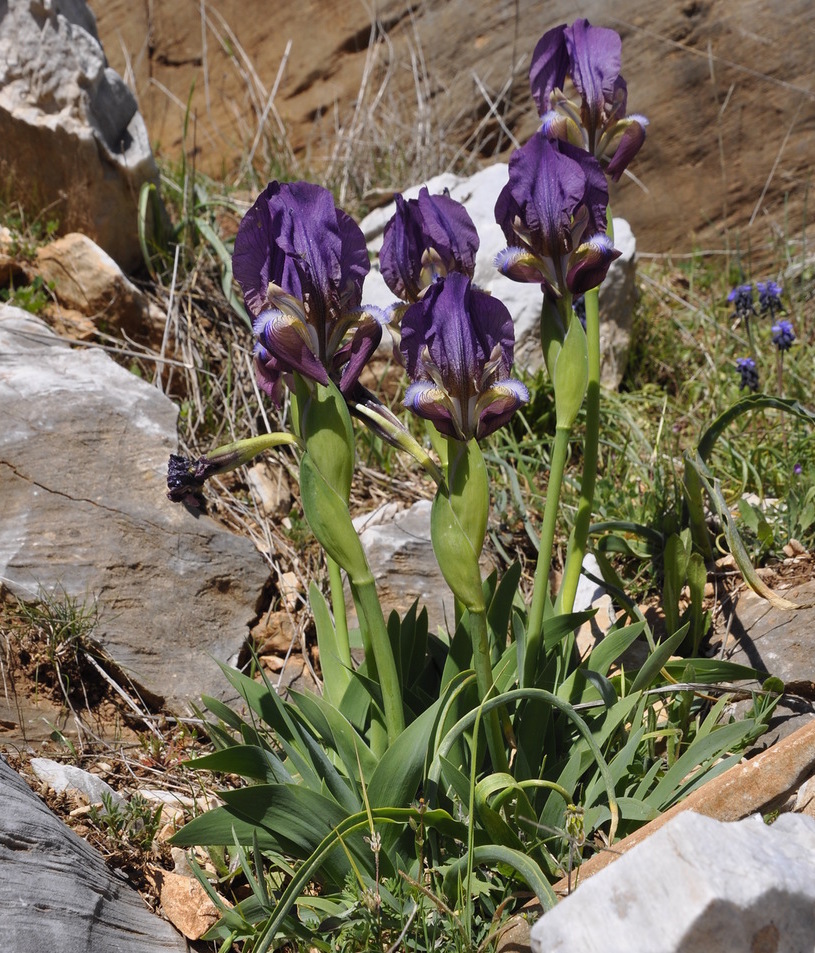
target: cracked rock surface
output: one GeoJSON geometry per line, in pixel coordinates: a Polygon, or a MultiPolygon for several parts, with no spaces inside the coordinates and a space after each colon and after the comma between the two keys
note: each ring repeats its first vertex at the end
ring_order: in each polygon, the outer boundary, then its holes
{"type": "Polygon", "coordinates": [[[40,588],[97,601],[98,620],[95,637],[112,658],[154,702],[183,714],[204,693],[224,698],[228,686],[215,661],[234,662],[248,634],[268,571],[252,543],[165,499],[167,455],[176,450],[176,406],[159,391],[112,361],[100,350],[70,348],[37,319],[17,308],[0,308],[0,585],[26,601],[34,601],[40,588]]]}
{"type": "Polygon", "coordinates": [[[110,871],[99,853],[56,818],[0,756],[0,797],[4,806],[0,845],[0,940],[4,949],[24,953],[47,950],[69,953],[183,953],[189,947],[170,925],[148,911],[138,893],[121,877],[110,871]]]}

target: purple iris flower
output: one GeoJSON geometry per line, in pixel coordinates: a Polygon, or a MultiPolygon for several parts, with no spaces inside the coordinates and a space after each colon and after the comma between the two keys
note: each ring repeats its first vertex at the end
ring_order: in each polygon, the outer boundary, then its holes
{"type": "Polygon", "coordinates": [[[479,240],[475,226],[463,205],[446,194],[430,195],[425,186],[419,193],[418,199],[405,200],[401,194],[395,195],[396,211],[385,228],[380,256],[381,273],[390,290],[402,301],[412,303],[418,300],[434,280],[455,271],[473,277],[479,240]]]}
{"type": "Polygon", "coordinates": [[[512,280],[542,283],[545,293],[557,299],[567,291],[578,295],[601,284],[612,261],[620,255],[605,232],[608,189],[605,177],[597,160],[584,151],[563,143],[556,146],[539,131],[524,146],[513,153],[509,163],[509,181],[500,194],[495,207],[495,216],[510,246],[496,257],[495,266],[512,280]]]}
{"type": "Polygon", "coordinates": [[[792,323],[786,320],[781,320],[772,326],[771,331],[772,340],[778,350],[782,352],[790,349],[796,338],[792,323]]]}
{"type": "Polygon", "coordinates": [[[757,367],[753,358],[739,358],[736,362],[736,367],[741,377],[739,390],[746,389],[752,392],[757,392],[759,388],[759,380],[757,367]]]}
{"type": "Polygon", "coordinates": [[[761,314],[764,315],[769,313],[771,319],[775,319],[776,313],[780,313],[784,310],[781,300],[782,289],[780,285],[774,281],[768,281],[766,282],[757,282],[756,286],[759,296],[759,303],[761,314]]]}
{"type": "Polygon", "coordinates": [[[529,400],[528,390],[521,382],[509,376],[513,359],[514,329],[510,313],[498,299],[473,287],[468,277],[455,272],[431,285],[421,300],[411,305],[403,316],[401,347],[410,383],[405,396],[404,404],[416,414],[431,421],[442,434],[464,441],[487,436],[508,420],[518,407],[529,400]]]}
{"type": "Polygon", "coordinates": [[[377,309],[361,307],[362,284],[370,266],[363,232],[345,212],[335,207],[330,191],[306,182],[283,184],[271,181],[241,222],[235,242],[233,272],[244,293],[245,304],[253,318],[256,336],[255,365],[260,386],[279,402],[283,375],[295,371],[326,386],[332,378],[344,393],[352,388],[381,338],[385,315],[377,309]]]}
{"type": "Polygon", "coordinates": [[[621,74],[621,38],[614,30],[591,26],[587,19],[578,19],[570,26],[562,25],[549,30],[541,39],[534,50],[530,72],[530,85],[542,122],[542,129],[549,138],[562,140],[584,149],[602,161],[610,178],[616,182],[644,143],[648,120],[640,115],[625,116],[627,105],[627,85],[621,74]],[[580,104],[570,101],[562,91],[568,75],[581,98],[580,104]]]}

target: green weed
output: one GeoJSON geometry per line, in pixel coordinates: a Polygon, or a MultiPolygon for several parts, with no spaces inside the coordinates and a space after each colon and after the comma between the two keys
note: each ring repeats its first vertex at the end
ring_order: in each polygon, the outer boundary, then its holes
{"type": "Polygon", "coordinates": [[[35,315],[41,314],[52,300],[53,282],[46,283],[40,275],[36,275],[30,283],[20,285],[15,287],[13,283],[7,288],[0,288],[0,301],[29,312],[35,315]]]}
{"type": "Polygon", "coordinates": [[[102,806],[92,805],[87,818],[111,841],[120,846],[132,847],[142,851],[150,851],[160,827],[162,811],[161,804],[156,807],[139,793],[135,793],[123,804],[116,801],[107,792],[102,794],[102,806]]]}

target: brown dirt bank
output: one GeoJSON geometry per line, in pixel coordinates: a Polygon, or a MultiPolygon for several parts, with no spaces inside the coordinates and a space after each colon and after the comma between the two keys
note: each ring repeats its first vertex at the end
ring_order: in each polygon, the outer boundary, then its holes
{"type": "MultiPolygon", "coordinates": [[[[627,178],[615,189],[614,210],[631,220],[643,252],[687,252],[696,247],[753,249],[801,237],[812,165],[815,112],[812,53],[815,48],[815,6],[808,0],[616,0],[484,2],[380,0],[375,4],[343,0],[219,0],[165,0],[92,2],[108,59],[135,87],[153,141],[163,155],[180,155],[185,105],[191,96],[198,167],[216,175],[233,175],[254,142],[260,114],[266,109],[269,138],[283,133],[298,159],[316,163],[329,157],[339,128],[345,131],[344,146],[375,154],[380,169],[391,169],[396,187],[410,185],[401,136],[381,133],[387,125],[424,139],[425,176],[441,172],[462,145],[476,154],[470,164],[511,151],[501,123],[522,143],[536,127],[537,117],[528,92],[527,72],[534,43],[547,28],[581,15],[619,31],[623,38],[623,72],[629,84],[629,110],[650,118],[649,141],[631,169],[641,184],[627,178]],[[490,99],[500,119],[490,115],[490,99]]],[[[274,174],[274,154],[284,148],[259,142],[254,161],[261,179],[274,174]]]]}

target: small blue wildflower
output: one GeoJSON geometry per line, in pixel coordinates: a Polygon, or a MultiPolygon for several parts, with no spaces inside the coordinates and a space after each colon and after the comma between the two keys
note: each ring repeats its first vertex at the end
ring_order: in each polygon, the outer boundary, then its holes
{"type": "Polygon", "coordinates": [[[785,320],[781,320],[772,326],[771,332],[772,334],[772,341],[780,352],[789,350],[796,338],[791,322],[785,320]]]}
{"type": "Polygon", "coordinates": [[[759,385],[758,371],[754,359],[749,358],[739,358],[736,362],[736,367],[741,376],[741,380],[739,389],[746,389],[752,392],[758,391],[759,385]]]}
{"type": "Polygon", "coordinates": [[[734,317],[738,318],[745,322],[749,321],[750,316],[755,316],[756,313],[753,301],[753,288],[752,284],[744,284],[736,287],[729,294],[727,300],[733,304],[734,308],[734,317]]]}
{"type": "Polygon", "coordinates": [[[780,285],[773,281],[757,282],[756,286],[759,294],[759,301],[760,311],[762,315],[769,314],[770,318],[774,320],[777,313],[782,313],[784,309],[780,299],[782,293],[782,289],[780,285]]]}
{"type": "Polygon", "coordinates": [[[803,468],[801,464],[800,463],[796,463],[793,468],[793,472],[796,476],[801,474],[803,470],[803,468]]]}

